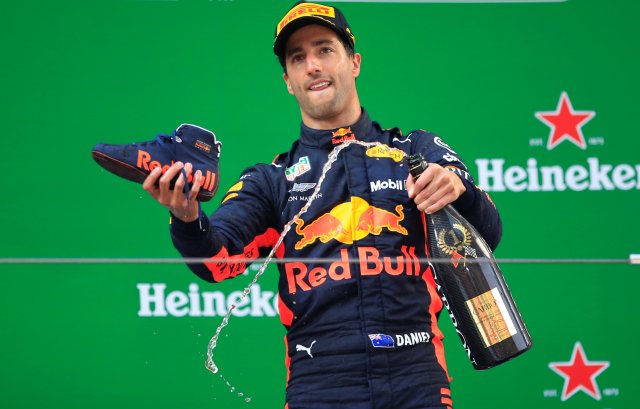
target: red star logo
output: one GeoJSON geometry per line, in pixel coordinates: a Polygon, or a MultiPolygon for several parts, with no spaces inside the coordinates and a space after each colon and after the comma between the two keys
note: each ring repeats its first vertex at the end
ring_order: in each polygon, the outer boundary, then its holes
{"type": "Polygon", "coordinates": [[[557,111],[539,112],[534,113],[536,117],[551,128],[547,145],[547,149],[550,150],[564,140],[568,140],[582,149],[586,149],[586,142],[581,127],[595,116],[595,111],[574,111],[570,100],[566,92],[562,91],[556,110],[557,111]]]}
{"type": "Polygon", "coordinates": [[[601,399],[600,391],[595,379],[602,372],[609,367],[610,363],[606,361],[588,361],[580,342],[576,342],[574,346],[570,362],[555,362],[549,363],[549,368],[564,378],[564,384],[561,398],[562,402],[568,399],[576,393],[581,390],[593,398],[597,400],[601,399]]]}

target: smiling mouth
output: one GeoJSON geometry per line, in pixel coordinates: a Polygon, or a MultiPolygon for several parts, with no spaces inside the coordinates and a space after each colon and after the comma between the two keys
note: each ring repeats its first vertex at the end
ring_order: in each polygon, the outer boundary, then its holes
{"type": "Polygon", "coordinates": [[[331,85],[331,82],[329,81],[320,81],[312,84],[307,88],[312,91],[316,91],[323,90],[327,88],[331,85]]]}

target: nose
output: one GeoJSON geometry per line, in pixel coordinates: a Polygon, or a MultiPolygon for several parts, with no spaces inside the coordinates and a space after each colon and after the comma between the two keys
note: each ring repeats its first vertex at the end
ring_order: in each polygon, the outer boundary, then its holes
{"type": "Polygon", "coordinates": [[[313,56],[308,56],[306,60],[307,66],[306,65],[307,72],[310,76],[321,71],[321,66],[318,58],[312,55],[313,56]]]}

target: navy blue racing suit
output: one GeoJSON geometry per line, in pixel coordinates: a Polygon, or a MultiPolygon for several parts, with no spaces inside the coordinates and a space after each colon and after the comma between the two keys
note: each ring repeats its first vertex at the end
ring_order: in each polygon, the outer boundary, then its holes
{"type": "Polygon", "coordinates": [[[501,237],[501,220],[495,207],[485,192],[477,188],[458,154],[434,134],[419,129],[404,136],[397,128],[384,130],[363,111],[360,119],[351,126],[330,130],[313,130],[301,124],[301,134],[288,153],[279,155],[272,164],[259,164],[245,170],[223,198],[220,206],[209,218],[200,211],[199,220],[187,224],[175,219],[170,228],[174,245],[184,257],[211,257],[210,262],[188,265],[199,277],[215,283],[242,273],[246,268],[246,260],[266,256],[278,239],[285,226],[300,210],[314,192],[331,149],[346,141],[381,142],[382,146],[363,146],[352,143],[341,151],[308,210],[295,220],[275,257],[299,259],[279,264],[279,314],[287,332],[286,338],[288,374],[286,400],[289,409],[379,409],[416,409],[452,407],[441,332],[436,323],[443,305],[437,293],[430,265],[422,260],[427,257],[425,216],[408,196],[405,184],[409,171],[398,149],[408,154],[421,152],[428,162],[439,164],[460,176],[467,190],[452,205],[476,227],[490,246],[495,249],[501,237]],[[245,261],[219,263],[215,259],[236,257],[245,261]]]}

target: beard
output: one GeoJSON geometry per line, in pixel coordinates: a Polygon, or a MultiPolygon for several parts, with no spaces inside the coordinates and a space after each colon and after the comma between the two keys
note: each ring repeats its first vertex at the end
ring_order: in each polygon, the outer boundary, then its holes
{"type": "Polygon", "coordinates": [[[298,100],[300,107],[308,116],[316,120],[325,120],[333,118],[341,112],[343,104],[342,102],[345,98],[338,95],[328,100],[319,103],[310,101],[310,98],[301,97],[298,100]]]}
{"type": "Polygon", "coordinates": [[[310,117],[316,120],[329,120],[341,114],[351,100],[354,90],[347,88],[342,84],[349,83],[341,79],[330,78],[331,84],[329,88],[322,92],[328,95],[314,95],[314,91],[310,91],[303,85],[296,87],[298,91],[294,93],[301,110],[310,117]]]}

